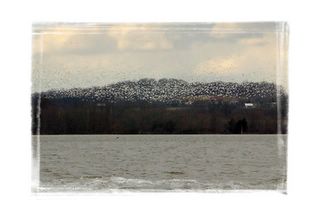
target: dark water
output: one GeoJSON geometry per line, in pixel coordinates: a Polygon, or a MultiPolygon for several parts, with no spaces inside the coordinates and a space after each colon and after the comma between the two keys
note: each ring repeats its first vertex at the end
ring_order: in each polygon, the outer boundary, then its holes
{"type": "MultiPolygon", "coordinates": [[[[286,186],[286,136],[268,135],[196,135],[166,135],[138,135],[128,136],[120,135],[116,136],[100,135],[64,135],[62,136],[40,136],[39,150],[40,154],[40,181],[37,190],[44,191],[104,191],[124,189],[129,190],[236,190],[240,189],[285,190],[286,186]]],[[[37,136],[33,136],[34,153],[37,154],[37,136]]]]}

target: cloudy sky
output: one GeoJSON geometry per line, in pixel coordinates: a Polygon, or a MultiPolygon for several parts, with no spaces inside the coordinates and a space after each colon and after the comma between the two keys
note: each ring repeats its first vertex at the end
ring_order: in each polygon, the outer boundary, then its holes
{"type": "Polygon", "coordinates": [[[285,25],[276,23],[206,24],[116,24],[111,25],[91,24],[36,24],[33,28],[33,91],[45,91],[51,89],[81,87],[100,86],[124,80],[137,80],[143,78],[173,78],[182,79],[190,82],[199,81],[203,82],[220,81],[230,81],[234,82],[253,81],[258,82],[263,81],[279,83],[286,88],[287,80],[286,64],[287,54],[285,39],[285,25]],[[285,63],[279,63],[279,57],[285,63]]]}

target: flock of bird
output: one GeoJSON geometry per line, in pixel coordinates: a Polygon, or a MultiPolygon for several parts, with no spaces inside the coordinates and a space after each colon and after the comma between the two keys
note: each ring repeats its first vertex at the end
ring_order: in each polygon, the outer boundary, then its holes
{"type": "Polygon", "coordinates": [[[69,98],[80,99],[84,101],[110,102],[125,101],[135,101],[158,102],[168,102],[177,101],[182,102],[192,98],[207,96],[210,97],[222,97],[243,98],[247,99],[254,98],[265,98],[276,97],[277,93],[283,95],[285,93],[282,87],[277,87],[275,83],[261,82],[245,82],[241,83],[227,82],[220,82],[222,81],[207,83],[197,82],[189,83],[185,81],[176,79],[162,79],[158,80],[152,79],[143,79],[136,81],[124,81],[100,87],[82,88],[77,88],[58,90],[51,90],[46,92],[42,92],[41,96],[48,99],[69,98]]]}

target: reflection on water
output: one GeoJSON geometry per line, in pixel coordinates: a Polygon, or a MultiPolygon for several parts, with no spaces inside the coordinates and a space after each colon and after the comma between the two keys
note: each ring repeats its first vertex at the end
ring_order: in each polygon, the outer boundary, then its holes
{"type": "MultiPolygon", "coordinates": [[[[80,135],[59,136],[40,136],[40,183],[39,190],[46,191],[106,191],[115,189],[138,190],[206,190],[262,189],[285,190],[286,184],[286,136],[268,135],[167,135],[80,135]]],[[[34,136],[34,150],[36,147],[36,136],[34,136]]]]}

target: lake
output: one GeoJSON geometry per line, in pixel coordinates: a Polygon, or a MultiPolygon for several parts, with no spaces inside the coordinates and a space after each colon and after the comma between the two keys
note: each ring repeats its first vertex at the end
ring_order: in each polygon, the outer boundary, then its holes
{"type": "Polygon", "coordinates": [[[39,136],[33,135],[33,153],[36,191],[67,191],[98,192],[118,190],[145,191],[181,190],[185,191],[238,190],[273,190],[286,191],[286,161],[287,135],[43,135],[39,136]]]}

